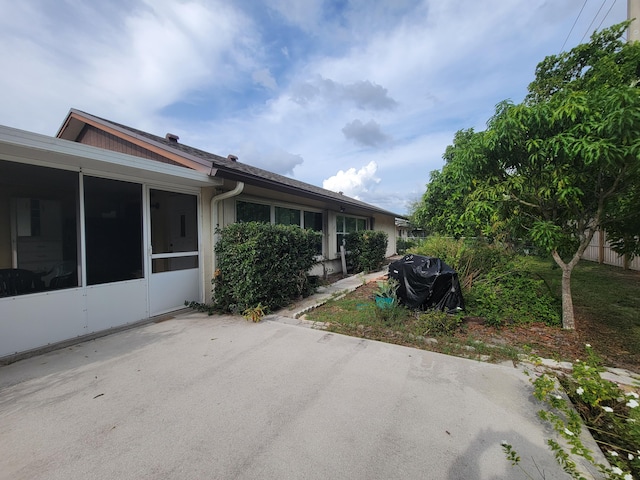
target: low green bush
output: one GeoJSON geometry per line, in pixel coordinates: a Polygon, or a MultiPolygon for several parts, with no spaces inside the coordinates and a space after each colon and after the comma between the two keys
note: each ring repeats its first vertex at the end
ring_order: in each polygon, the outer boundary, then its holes
{"type": "Polygon", "coordinates": [[[296,226],[276,225],[254,222],[231,224],[220,231],[220,239],[216,245],[217,268],[214,274],[213,307],[218,310],[240,313],[259,305],[266,311],[275,309],[288,305],[293,300],[313,293],[314,287],[307,274],[316,262],[316,247],[319,234],[310,230],[303,230],[296,226]]]}
{"type": "Polygon", "coordinates": [[[557,326],[561,324],[561,306],[559,300],[552,295],[544,281],[536,278],[526,270],[526,264],[522,259],[510,262],[503,268],[496,268],[476,281],[470,291],[466,293],[465,298],[467,310],[475,316],[483,317],[487,324],[498,326],[506,324],[524,324],[538,322],[543,322],[551,326],[557,326]]]}
{"type": "Polygon", "coordinates": [[[419,314],[418,319],[423,336],[450,336],[460,329],[462,323],[462,319],[460,315],[453,315],[440,311],[428,311],[423,313],[419,314]]]}
{"type": "Polygon", "coordinates": [[[500,244],[491,244],[480,239],[454,239],[450,237],[430,236],[412,251],[416,254],[440,258],[457,271],[465,300],[465,310],[468,315],[484,318],[487,324],[498,326],[506,324],[522,324],[541,322],[555,326],[561,324],[561,303],[549,290],[546,283],[530,271],[529,264],[531,257],[519,256],[500,244]]]}
{"type": "Polygon", "coordinates": [[[463,291],[468,291],[472,287],[475,280],[497,268],[504,267],[515,255],[501,245],[492,244],[480,239],[455,239],[451,237],[433,235],[428,237],[417,246],[411,250],[414,254],[439,258],[456,270],[463,291]]]}
{"type": "Polygon", "coordinates": [[[388,237],[385,232],[379,231],[364,230],[347,234],[346,237],[345,247],[347,251],[347,263],[352,266],[354,272],[369,272],[379,270],[385,261],[385,257],[388,241],[388,237]]]}
{"type": "Polygon", "coordinates": [[[413,248],[417,246],[417,242],[407,239],[399,238],[396,242],[396,250],[399,255],[403,255],[408,250],[413,248]]]}

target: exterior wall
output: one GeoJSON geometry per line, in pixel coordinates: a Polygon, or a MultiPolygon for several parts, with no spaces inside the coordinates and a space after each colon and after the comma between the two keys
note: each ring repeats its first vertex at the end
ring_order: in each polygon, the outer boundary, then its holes
{"type": "Polygon", "coordinates": [[[0,358],[79,337],[134,323],[149,318],[148,311],[147,281],[143,279],[131,281],[43,292],[0,299],[0,358]]]}
{"type": "Polygon", "coordinates": [[[385,256],[388,257],[395,255],[397,253],[396,242],[396,233],[395,218],[391,216],[386,216],[378,215],[374,217],[374,230],[378,230],[387,233],[388,238],[388,242],[387,249],[385,256]]]}
{"type": "MultiPolygon", "coordinates": [[[[0,361],[10,359],[17,354],[136,323],[149,319],[153,295],[150,282],[156,277],[151,274],[150,206],[147,194],[149,188],[182,192],[199,197],[198,220],[200,234],[198,241],[200,268],[164,272],[159,275],[195,273],[195,287],[187,293],[191,300],[205,301],[204,290],[210,291],[210,283],[205,285],[203,273],[211,243],[209,201],[214,187],[204,186],[216,184],[208,176],[185,169],[143,160],[137,161],[67,141],[0,127],[0,161],[9,173],[9,178],[0,178],[0,269],[13,269],[11,238],[11,200],[40,190],[40,186],[52,183],[51,178],[60,179],[51,172],[61,172],[78,187],[71,210],[78,212],[73,219],[76,227],[67,231],[78,235],[77,252],[73,254],[79,274],[76,286],[37,285],[33,290],[9,293],[5,290],[0,298],[0,361]],[[86,214],[80,214],[80,204],[85,198],[81,185],[86,189],[88,176],[104,179],[120,180],[139,185],[142,191],[141,212],[141,249],[143,253],[144,274],[140,279],[116,280],[88,285],[86,245],[79,239],[86,239],[86,214]],[[31,170],[24,183],[17,181],[15,189],[9,182],[22,166],[31,170]]],[[[56,190],[70,196],[66,184],[59,185],[56,179],[56,190]]],[[[183,302],[188,298],[180,298],[175,305],[169,305],[172,310],[183,308],[183,302]]],[[[50,217],[43,217],[46,224],[50,223],[50,217]]],[[[45,199],[47,192],[42,190],[45,199]]]]}
{"type": "MultiPolygon", "coordinates": [[[[369,224],[373,223],[374,230],[386,232],[388,236],[386,258],[396,254],[396,235],[395,216],[378,215],[374,217],[369,217],[355,213],[323,209],[324,228],[323,249],[324,257],[322,262],[314,267],[310,273],[312,275],[323,276],[327,274],[342,272],[340,253],[337,247],[336,234],[336,217],[340,215],[352,216],[367,219],[369,224]]],[[[275,191],[272,196],[259,196],[243,193],[237,196],[221,201],[217,209],[217,221],[220,229],[236,222],[236,201],[241,200],[267,203],[304,209],[306,207],[317,210],[319,209],[318,205],[307,205],[302,198],[296,202],[290,197],[284,200],[275,191]]],[[[209,275],[204,278],[211,278],[209,275]]]]}
{"type": "Polygon", "coordinates": [[[79,143],[117,152],[157,161],[174,165],[180,165],[154,152],[152,152],[139,146],[96,128],[88,124],[82,131],[78,139],[79,143]]]}

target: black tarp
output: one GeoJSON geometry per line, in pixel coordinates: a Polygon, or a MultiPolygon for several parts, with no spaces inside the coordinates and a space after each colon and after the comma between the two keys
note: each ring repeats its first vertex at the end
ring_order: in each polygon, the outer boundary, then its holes
{"type": "Polygon", "coordinates": [[[439,258],[415,255],[409,254],[389,265],[389,277],[398,280],[399,284],[397,295],[400,302],[410,308],[426,310],[435,309],[451,313],[464,309],[464,302],[458,278],[457,272],[439,258]]]}

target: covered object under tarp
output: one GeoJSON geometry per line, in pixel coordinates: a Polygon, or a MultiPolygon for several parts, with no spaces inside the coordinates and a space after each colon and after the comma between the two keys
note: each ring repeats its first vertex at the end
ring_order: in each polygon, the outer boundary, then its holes
{"type": "Polygon", "coordinates": [[[464,302],[457,274],[455,270],[438,258],[409,254],[389,265],[389,277],[397,280],[399,284],[397,295],[400,302],[410,308],[421,309],[435,309],[452,313],[464,309],[464,302]]]}

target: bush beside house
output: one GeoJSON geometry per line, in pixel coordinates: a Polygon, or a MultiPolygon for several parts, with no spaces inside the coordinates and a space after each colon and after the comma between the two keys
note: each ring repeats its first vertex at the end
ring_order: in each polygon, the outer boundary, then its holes
{"type": "Polygon", "coordinates": [[[214,286],[213,299],[213,307],[218,310],[238,313],[259,305],[268,310],[277,309],[290,304],[292,300],[311,294],[315,289],[306,273],[317,263],[316,256],[319,233],[294,226],[276,225],[254,222],[231,224],[219,231],[220,239],[215,246],[217,265],[212,282],[214,286]]]}
{"type": "Polygon", "coordinates": [[[381,268],[385,260],[385,255],[388,241],[388,237],[386,233],[381,231],[375,231],[366,230],[350,233],[346,236],[345,247],[347,252],[347,262],[352,267],[354,272],[368,272],[375,271],[381,268]]]}

